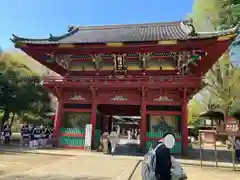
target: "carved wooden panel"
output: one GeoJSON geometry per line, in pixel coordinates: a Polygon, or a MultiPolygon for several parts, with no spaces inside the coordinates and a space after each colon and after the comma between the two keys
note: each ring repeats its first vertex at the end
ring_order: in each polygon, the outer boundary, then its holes
{"type": "Polygon", "coordinates": [[[98,104],[105,104],[103,103],[110,104],[129,104],[131,103],[136,104],[140,104],[140,92],[132,91],[117,91],[105,90],[101,90],[99,91],[98,92],[96,98],[98,104]]]}
{"type": "Polygon", "coordinates": [[[180,92],[176,90],[175,92],[173,91],[148,91],[147,94],[147,101],[156,103],[167,102],[180,102],[181,100],[180,92]]]}
{"type": "Polygon", "coordinates": [[[56,63],[65,69],[69,70],[68,69],[70,68],[71,60],[72,62],[71,55],[57,55],[56,58],[56,63]]]}
{"type": "Polygon", "coordinates": [[[79,92],[74,91],[76,92],[65,92],[63,95],[63,100],[69,102],[74,101],[72,102],[77,102],[75,101],[80,102],[90,101],[92,100],[91,93],[92,92],[77,91],[79,92]]]}

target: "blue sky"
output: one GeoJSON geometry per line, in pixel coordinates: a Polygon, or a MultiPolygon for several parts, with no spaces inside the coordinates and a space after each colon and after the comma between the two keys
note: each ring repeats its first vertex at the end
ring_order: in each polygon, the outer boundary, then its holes
{"type": "Polygon", "coordinates": [[[171,21],[181,20],[185,18],[187,14],[191,12],[193,0],[113,0],[47,0],[1,0],[0,7],[0,46],[4,49],[8,49],[13,47],[11,42],[9,39],[13,33],[19,36],[28,37],[48,37],[51,32],[54,35],[60,35],[66,32],[68,24],[75,25],[96,25],[113,24],[154,22],[171,21]]]}

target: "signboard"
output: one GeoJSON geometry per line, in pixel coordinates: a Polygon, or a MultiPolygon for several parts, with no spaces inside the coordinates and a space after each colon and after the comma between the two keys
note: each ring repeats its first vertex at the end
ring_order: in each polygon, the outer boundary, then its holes
{"type": "Polygon", "coordinates": [[[199,131],[200,135],[200,139],[203,145],[205,143],[208,144],[213,144],[213,146],[216,142],[216,131],[212,130],[201,130],[199,131]]]}
{"type": "Polygon", "coordinates": [[[216,131],[214,130],[199,130],[200,140],[200,162],[202,167],[203,163],[203,148],[204,150],[203,145],[206,144],[210,144],[214,145],[215,162],[217,168],[218,166],[218,157],[217,153],[216,138],[216,131]]]}
{"type": "Polygon", "coordinates": [[[85,147],[91,148],[89,147],[91,147],[92,135],[92,124],[86,124],[85,133],[85,147]]]}
{"type": "Polygon", "coordinates": [[[238,125],[237,121],[233,120],[229,121],[227,121],[225,127],[226,134],[230,135],[235,136],[238,134],[239,130],[239,123],[238,125]]]}

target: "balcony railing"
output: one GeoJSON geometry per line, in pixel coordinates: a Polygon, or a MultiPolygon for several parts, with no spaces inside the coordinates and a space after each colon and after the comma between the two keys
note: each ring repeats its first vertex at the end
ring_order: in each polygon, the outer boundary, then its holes
{"type": "Polygon", "coordinates": [[[44,77],[44,84],[53,84],[72,83],[77,83],[75,82],[84,83],[161,83],[165,82],[172,83],[176,82],[177,83],[181,83],[200,82],[201,78],[200,77],[186,76],[182,76],[178,75],[180,76],[95,76],[91,77],[81,76],[64,76],[66,77],[56,76],[44,77]]]}

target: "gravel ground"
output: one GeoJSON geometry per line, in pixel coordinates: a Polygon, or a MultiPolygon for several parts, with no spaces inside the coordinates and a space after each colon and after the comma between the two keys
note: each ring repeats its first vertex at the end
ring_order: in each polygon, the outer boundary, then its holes
{"type": "Polygon", "coordinates": [[[87,156],[75,156],[71,157],[51,155],[29,154],[3,153],[0,156],[1,160],[0,167],[0,180],[12,180],[16,179],[21,180],[41,180],[45,179],[56,180],[127,180],[132,172],[138,161],[139,160],[132,160],[116,158],[111,156],[97,156],[93,157],[87,156]]]}

